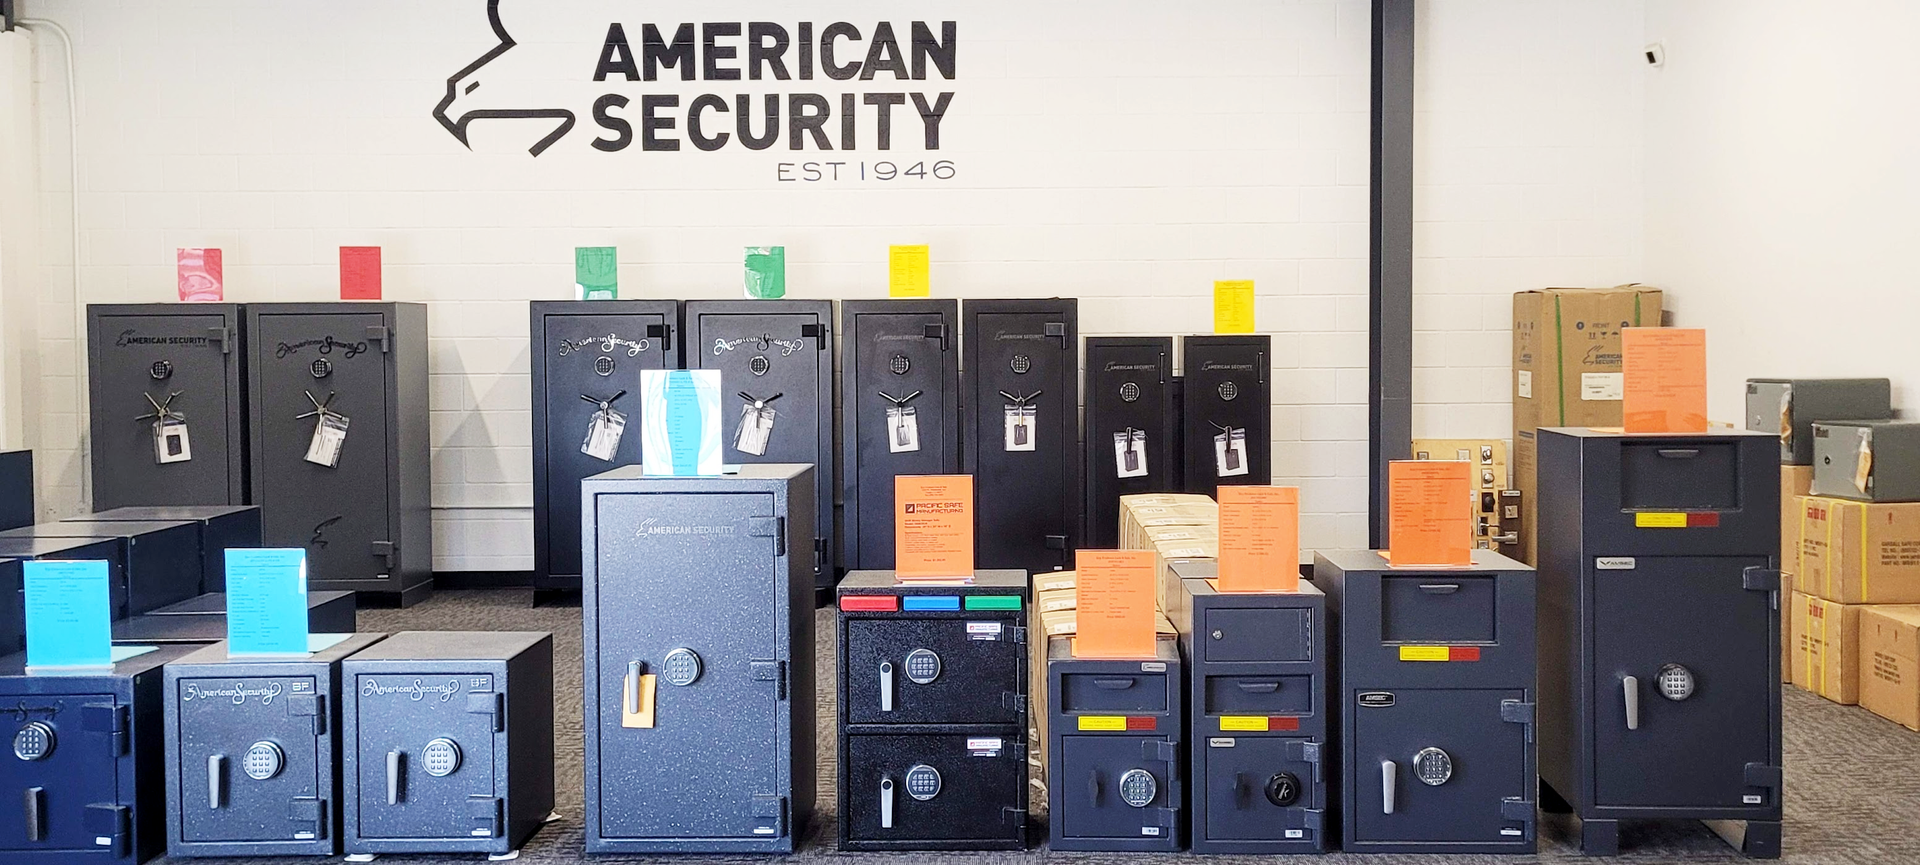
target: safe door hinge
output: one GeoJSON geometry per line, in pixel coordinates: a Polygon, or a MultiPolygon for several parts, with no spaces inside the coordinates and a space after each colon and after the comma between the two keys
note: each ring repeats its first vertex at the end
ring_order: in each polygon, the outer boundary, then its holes
{"type": "Polygon", "coordinates": [[[490,716],[492,732],[504,732],[505,704],[505,694],[496,692],[490,693],[468,693],[466,713],[490,716]]]}
{"type": "Polygon", "coordinates": [[[817,576],[823,573],[827,565],[826,538],[816,537],[813,542],[814,556],[814,574],[817,576]]]}
{"type": "Polygon", "coordinates": [[[1314,767],[1314,783],[1321,783],[1323,770],[1321,754],[1322,748],[1321,743],[1305,741],[1290,740],[1285,743],[1285,753],[1288,760],[1309,763],[1314,767]]]}
{"type": "Polygon", "coordinates": [[[396,545],[390,541],[375,541],[370,543],[370,554],[383,560],[384,566],[390,574],[396,565],[395,559],[396,553],[396,545]]]}
{"type": "Polygon", "coordinates": [[[1778,790],[1782,784],[1782,767],[1759,763],[1747,763],[1744,767],[1744,781],[1747,786],[1778,790]]]}
{"type": "Polygon", "coordinates": [[[646,326],[646,334],[650,339],[659,339],[663,353],[672,351],[673,328],[672,324],[657,324],[646,326]]]}
{"type": "Polygon", "coordinates": [[[748,537],[770,537],[774,539],[776,556],[787,554],[786,537],[786,521],[784,517],[767,516],[748,518],[748,537]]]}
{"type": "Polygon", "coordinates": [[[764,837],[784,837],[787,833],[786,822],[787,798],[770,793],[759,793],[753,795],[752,816],[754,822],[753,835],[764,837]]]}
{"type": "Polygon", "coordinates": [[[1017,644],[1023,644],[1027,642],[1028,638],[1028,629],[1024,626],[1010,626],[1007,630],[1009,631],[1011,641],[1017,644]]]}
{"type": "Polygon", "coordinates": [[[1177,760],[1180,748],[1177,743],[1160,739],[1143,741],[1143,759],[1154,761],[1165,762],[1171,764],[1177,760]]]}
{"type": "Polygon", "coordinates": [[[1070,342],[1067,338],[1067,328],[1065,322],[1045,322],[1044,327],[1044,333],[1046,337],[1059,339],[1063,350],[1070,346],[1070,342]]]}
{"type": "Polygon", "coordinates": [[[1536,703],[1513,700],[1503,700],[1500,709],[1501,721],[1508,723],[1515,723],[1525,725],[1526,742],[1533,742],[1536,703]]]}
{"type": "Polygon", "coordinates": [[[1780,569],[1757,567],[1745,567],[1742,572],[1742,589],[1752,591],[1759,591],[1778,592],[1782,576],[1780,569]]]}
{"type": "Polygon", "coordinates": [[[1177,813],[1175,809],[1163,807],[1154,809],[1153,820],[1150,825],[1154,825],[1162,829],[1171,830],[1176,827],[1177,813]]]}
{"type": "Polygon", "coordinates": [[[232,353],[231,339],[232,335],[232,329],[224,326],[207,327],[208,338],[212,341],[217,343],[223,355],[228,355],[232,353]]]}
{"type": "Polygon", "coordinates": [[[1061,550],[1063,551],[1067,549],[1068,537],[1063,534],[1050,534],[1044,536],[1045,548],[1050,549],[1061,550]]]}
{"type": "Polygon", "coordinates": [[[1506,820],[1527,822],[1532,823],[1536,818],[1537,812],[1535,802],[1529,799],[1517,797],[1502,798],[1501,805],[1502,818],[1506,820]]]}
{"type": "Polygon", "coordinates": [[[84,835],[90,836],[97,847],[108,848],[116,859],[127,856],[130,833],[129,807],[111,803],[94,803],[86,806],[83,822],[84,835]]]}
{"type": "Polygon", "coordinates": [[[315,737],[325,735],[327,731],[327,714],[324,694],[295,694],[287,697],[287,709],[289,717],[311,717],[315,737]]]}
{"type": "Polygon", "coordinates": [[[383,325],[371,325],[366,327],[366,336],[369,341],[379,343],[383,354],[391,352],[391,343],[389,327],[383,325]]]}
{"type": "Polygon", "coordinates": [[[785,662],[774,660],[758,660],[749,662],[752,681],[770,681],[775,683],[776,699],[784,700],[788,697],[787,666],[785,662]]]}
{"type": "Polygon", "coordinates": [[[1016,808],[1002,807],[1003,823],[1018,830],[1024,831],[1029,812],[1023,808],[1016,808]]]}
{"type": "Polygon", "coordinates": [[[468,795],[467,802],[471,820],[469,837],[496,837],[500,835],[504,805],[502,798],[483,795],[468,795]]]}
{"type": "Polygon", "coordinates": [[[311,826],[312,839],[318,840],[327,838],[328,823],[327,814],[327,799],[306,797],[293,799],[289,804],[288,821],[306,827],[311,826]]]}
{"type": "Polygon", "coordinates": [[[949,328],[945,323],[924,324],[923,336],[928,339],[940,339],[941,351],[946,351],[950,349],[949,328]]]}
{"type": "Polygon", "coordinates": [[[128,753],[128,728],[129,712],[126,706],[107,703],[85,704],[82,708],[82,729],[88,732],[104,734],[108,737],[111,754],[116,757],[128,753]]]}
{"type": "Polygon", "coordinates": [[[815,339],[815,346],[817,351],[825,351],[830,334],[830,328],[824,324],[807,324],[801,326],[801,336],[815,339]]]}
{"type": "Polygon", "coordinates": [[[1027,711],[1028,700],[1027,695],[1002,691],[1002,707],[1017,712],[1023,712],[1027,711]]]}

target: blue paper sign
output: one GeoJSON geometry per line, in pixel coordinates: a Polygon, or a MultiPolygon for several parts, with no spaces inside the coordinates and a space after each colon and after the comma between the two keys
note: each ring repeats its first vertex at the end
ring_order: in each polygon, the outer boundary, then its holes
{"type": "Polygon", "coordinates": [[[306,556],[304,549],[227,549],[226,556],[228,655],[269,654],[306,654],[309,650],[306,556]]]}
{"type": "Polygon", "coordinates": [[[720,373],[716,370],[647,370],[641,372],[643,425],[642,430],[642,470],[649,475],[716,475],[721,473],[720,373]]]}
{"type": "Polygon", "coordinates": [[[24,600],[27,637],[27,663],[29,667],[91,667],[112,665],[110,591],[108,562],[96,561],[28,561],[23,563],[24,600]]]}

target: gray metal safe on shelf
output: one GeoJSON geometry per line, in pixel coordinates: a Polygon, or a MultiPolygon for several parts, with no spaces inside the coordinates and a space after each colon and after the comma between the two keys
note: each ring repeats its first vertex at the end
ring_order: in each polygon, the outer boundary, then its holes
{"type": "Polygon", "coordinates": [[[1822,421],[1813,424],[1814,454],[1811,494],[1874,502],[1920,502],[1920,421],[1822,421]],[[1866,467],[1863,484],[1861,468],[1866,467]]]}
{"type": "Polygon", "coordinates": [[[1317,554],[1312,582],[1326,592],[1336,643],[1336,682],[1329,702],[1343,767],[1336,785],[1342,813],[1343,849],[1348,852],[1449,852],[1526,853],[1536,849],[1535,679],[1535,578],[1532,568],[1487,550],[1475,550],[1471,569],[1390,568],[1381,552],[1358,550],[1317,554]]]}
{"type": "Polygon", "coordinates": [[[832,312],[831,301],[788,300],[688,301],[684,308],[687,340],[686,369],[718,369],[722,374],[723,463],[781,463],[814,465],[814,561],[810,563],[817,593],[830,590],[836,561],[834,404],[832,312]],[[761,454],[741,449],[741,425],[755,404],[774,413],[761,454]]]}
{"type": "Polygon", "coordinates": [[[1176,413],[1171,337],[1089,337],[1085,342],[1084,466],[1086,522],[1083,546],[1094,549],[1114,548],[1118,542],[1118,500],[1122,495],[1179,490],[1180,465],[1179,424],[1176,413]]]}
{"type": "Polygon", "coordinates": [[[582,483],[584,700],[585,832],[588,852],[792,852],[811,817],[814,789],[813,607],[814,469],[806,465],[761,463],[741,466],[738,474],[713,477],[644,476],[637,465],[590,477],[582,483]]]}
{"type": "Polygon", "coordinates": [[[26,674],[24,652],[0,659],[0,730],[13,750],[0,764],[0,861],[30,863],[116,863],[136,865],[162,853],[166,846],[162,680],[162,666],[187,653],[191,647],[161,647],[105,668],[66,675],[26,674]]]}
{"type": "Polygon", "coordinates": [[[1815,422],[1839,420],[1884,420],[1892,417],[1889,379],[1748,379],[1746,385],[1747,430],[1778,434],[1781,438],[1781,463],[1799,465],[1813,465],[1815,445],[1812,426],[1815,422]]]}
{"type": "Polygon", "coordinates": [[[1015,568],[1037,573],[1070,567],[1082,521],[1083,492],[1079,484],[1077,299],[1071,298],[966,301],[963,305],[963,400],[965,416],[963,470],[976,476],[976,566],[983,569],[1015,568]]]}
{"type": "MultiPolygon", "coordinates": [[[[115,645],[156,645],[186,643],[205,645],[227,639],[226,594],[212,593],[112,623],[112,639],[115,645]]],[[[357,631],[357,608],[354,593],[335,591],[312,591],[307,594],[309,632],[316,634],[353,633],[357,631]]]]}
{"type": "Polygon", "coordinates": [[[262,544],[261,512],[257,506],[131,506],[95,513],[75,520],[82,521],[117,522],[177,521],[197,523],[199,527],[200,548],[203,570],[199,591],[210,593],[224,592],[225,578],[225,550],[239,548],[259,548],[262,544]]]}
{"type": "Polygon", "coordinates": [[[73,538],[28,536],[22,537],[7,537],[0,532],[0,556],[23,560],[100,560],[108,563],[110,599],[113,618],[118,619],[127,617],[127,597],[125,547],[123,539],[92,537],[73,538]]]}
{"type": "Polygon", "coordinates": [[[1545,428],[1539,435],[1539,761],[1544,809],[1571,810],[1581,820],[1581,849],[1592,856],[1617,852],[1620,819],[1745,821],[1744,832],[1723,832],[1747,857],[1778,858],[1781,849],[1782,781],[1778,441],[1774,434],[1718,430],[1696,435],[1627,435],[1572,428],[1545,428]]]}
{"type": "Polygon", "coordinates": [[[199,595],[202,568],[197,525],[181,522],[77,522],[45,523],[0,533],[0,554],[39,559],[110,557],[110,588],[113,618],[126,618],[199,595]],[[97,543],[102,546],[82,552],[71,548],[97,543]]]}
{"type": "Polygon", "coordinates": [[[1270,483],[1271,411],[1270,385],[1271,337],[1266,335],[1232,335],[1228,336],[1185,336],[1182,340],[1184,486],[1187,492],[1213,496],[1221,485],[1270,483]]]}
{"type": "Polygon", "coordinates": [[[268,546],[305,548],[312,588],[395,594],[403,607],[431,594],[430,442],[427,385],[427,317],[423,304],[340,302],[252,304],[247,307],[252,502],[262,507],[264,541],[268,546]]]}
{"type": "Polygon", "coordinates": [[[619,465],[641,463],[641,373],[646,370],[679,369],[681,355],[679,302],[670,300],[614,300],[610,301],[535,301],[530,304],[534,518],[534,587],[536,591],[578,590],[581,586],[580,480],[619,465]],[[591,426],[603,408],[624,416],[625,428],[607,460],[582,451],[591,426]]]}
{"type": "Polygon", "coordinates": [[[957,301],[950,300],[843,301],[841,340],[845,353],[841,367],[842,502],[841,566],[847,570],[892,568],[894,563],[894,478],[899,475],[950,475],[960,471],[957,301]]]}
{"type": "Polygon", "coordinates": [[[1190,845],[1194,853],[1317,853],[1333,848],[1327,816],[1332,804],[1332,776],[1339,766],[1329,740],[1328,697],[1329,649],[1326,596],[1305,580],[1294,593],[1220,593],[1214,588],[1215,560],[1173,559],[1167,563],[1181,590],[1168,593],[1168,616],[1175,626],[1188,666],[1190,845]]]}
{"type": "Polygon", "coordinates": [[[93,510],[103,510],[132,505],[236,505],[248,502],[242,307],[232,303],[88,304],[88,360],[93,510]]]}
{"type": "Polygon", "coordinates": [[[173,856],[327,856],[339,852],[341,794],[339,740],[341,660],[382,639],[384,634],[355,634],[328,648],[303,657],[230,656],[225,641],[198,649],[166,666],[164,696],[168,853],[173,856]]]}
{"type": "Polygon", "coordinates": [[[1156,640],[1156,658],[1127,660],[1074,658],[1071,638],[1057,636],[1049,641],[1046,673],[1049,691],[1048,795],[1051,830],[1048,848],[1066,851],[1176,851],[1182,849],[1184,805],[1183,730],[1184,681],[1178,646],[1173,639],[1156,640]]]}
{"type": "Polygon", "coordinates": [[[554,802],[554,705],[551,633],[541,632],[445,632],[399,632],[343,660],[341,668],[342,710],[343,852],[350,854],[480,852],[501,856],[517,849],[546,821],[554,802]]]}

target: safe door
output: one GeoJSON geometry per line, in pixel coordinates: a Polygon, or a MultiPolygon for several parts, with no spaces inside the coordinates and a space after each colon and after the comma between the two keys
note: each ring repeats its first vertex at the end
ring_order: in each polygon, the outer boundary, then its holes
{"type": "Polygon", "coordinates": [[[1187,492],[1214,495],[1220,485],[1270,483],[1271,407],[1268,366],[1271,362],[1270,337],[1264,336],[1190,336],[1183,338],[1183,397],[1184,481],[1187,492]]]}
{"type": "Polygon", "coordinates": [[[1072,301],[997,301],[966,305],[967,394],[966,470],[974,475],[981,494],[976,507],[977,568],[1019,568],[1035,572],[1071,566],[1073,539],[1080,529],[1082,492],[1078,484],[1078,369],[1072,301]]]}
{"type": "Polygon", "coordinates": [[[1173,759],[1176,746],[1163,737],[1095,736],[1067,736],[1062,738],[1061,773],[1048,781],[1063,786],[1064,813],[1054,818],[1062,836],[1069,838],[1136,839],[1169,837],[1175,830],[1177,774],[1173,759]]]}
{"type": "Polygon", "coordinates": [[[1313,812],[1325,810],[1319,746],[1305,739],[1267,737],[1209,737],[1204,753],[1205,765],[1194,772],[1206,789],[1193,792],[1196,806],[1205,808],[1206,841],[1312,841],[1320,822],[1313,812]]]}
{"type": "Polygon", "coordinates": [[[504,735],[504,694],[496,691],[495,675],[486,672],[362,673],[344,685],[357,689],[357,742],[342,745],[357,748],[358,838],[367,839],[497,838],[504,830],[503,804],[496,787],[496,737],[504,735]]]}
{"type": "Polygon", "coordinates": [[[842,815],[850,840],[883,842],[1014,841],[1024,840],[1027,768],[1024,748],[1019,739],[958,734],[883,735],[857,734],[848,736],[847,765],[842,771],[842,783],[847,784],[848,813],[842,815]]]}
{"type": "Polygon", "coordinates": [[[544,303],[535,306],[543,336],[543,354],[537,360],[541,415],[536,418],[537,459],[544,463],[536,512],[537,577],[570,576],[577,579],[581,572],[580,480],[618,466],[641,463],[642,420],[641,371],[679,367],[673,345],[675,318],[672,302],[653,304],[659,311],[610,313],[579,310],[606,302],[561,303],[570,313],[539,312],[544,303]],[[583,445],[602,405],[625,416],[625,429],[608,460],[583,452],[583,445]]]}
{"type": "Polygon", "coordinates": [[[331,794],[331,772],[320,771],[318,737],[328,733],[325,711],[312,676],[181,679],[171,699],[177,700],[179,789],[173,792],[181,807],[180,838],[188,842],[308,841],[326,838],[331,794]]]}
{"type": "Polygon", "coordinates": [[[904,618],[855,618],[847,620],[846,669],[842,671],[847,691],[846,724],[1023,724],[1024,714],[1017,687],[1025,680],[1026,646],[1014,640],[1015,626],[1008,620],[904,618]]]}
{"type": "Polygon", "coordinates": [[[125,855],[131,830],[129,809],[119,804],[117,791],[119,756],[128,749],[128,711],[109,694],[8,697],[9,708],[0,730],[8,734],[12,752],[0,760],[0,851],[111,851],[116,856],[125,855]]]}
{"type": "Polygon", "coordinates": [[[1593,607],[1588,627],[1594,659],[1592,705],[1594,803],[1600,806],[1709,808],[1778,807],[1777,789],[1749,784],[1748,766],[1777,767],[1778,729],[1774,730],[1770,706],[1778,681],[1772,674],[1770,629],[1779,626],[1770,591],[1743,589],[1743,569],[1769,566],[1761,557],[1637,557],[1631,570],[1593,570],[1593,607]],[[1591,622],[1610,622],[1608,629],[1593,628],[1591,622]]]}
{"type": "Polygon", "coordinates": [[[760,838],[785,836],[787,823],[780,714],[786,668],[776,649],[781,634],[774,601],[784,582],[774,568],[779,528],[771,494],[721,493],[694,495],[597,495],[599,532],[596,596],[598,655],[593,660],[602,705],[594,712],[599,738],[598,764],[600,833],[607,838],[760,838]],[[656,525],[727,527],[722,533],[692,534],[651,533],[630,541],[638,527],[656,525]],[[721,569],[691,569],[686,561],[729,561],[721,569]]]}
{"type": "Polygon", "coordinates": [[[183,307],[179,305],[92,306],[89,308],[90,389],[94,499],[95,511],[133,505],[238,504],[246,501],[240,417],[240,350],[236,306],[183,307]],[[184,442],[175,432],[174,424],[184,424],[184,442]]]}
{"type": "Polygon", "coordinates": [[[1084,442],[1087,507],[1085,545],[1096,550],[1117,546],[1120,496],[1177,489],[1179,450],[1175,444],[1179,432],[1173,406],[1171,337],[1116,337],[1087,339],[1084,442]]]}
{"type": "Polygon", "coordinates": [[[254,406],[258,503],[262,507],[263,539],[268,546],[304,547],[315,586],[384,579],[397,564],[390,523],[389,474],[393,457],[389,442],[386,317],[378,313],[277,313],[259,315],[257,331],[251,335],[255,362],[251,371],[262,404],[254,406]],[[316,443],[316,427],[337,417],[346,418],[346,433],[330,466],[307,459],[310,453],[325,462],[329,448],[316,443]]]}
{"type": "Polygon", "coordinates": [[[1522,842],[1527,836],[1536,797],[1527,782],[1527,725],[1502,721],[1503,702],[1526,702],[1524,691],[1480,689],[1395,689],[1390,692],[1365,692],[1346,709],[1353,714],[1353,740],[1346,749],[1353,780],[1354,835],[1349,843],[1439,842],[1480,843],[1522,842]]]}
{"type": "Polygon", "coordinates": [[[893,568],[894,562],[894,480],[896,476],[953,474],[959,471],[957,352],[953,302],[853,301],[843,303],[843,341],[850,356],[843,371],[841,432],[845,456],[841,491],[844,504],[842,564],[848,570],[893,568]]]}

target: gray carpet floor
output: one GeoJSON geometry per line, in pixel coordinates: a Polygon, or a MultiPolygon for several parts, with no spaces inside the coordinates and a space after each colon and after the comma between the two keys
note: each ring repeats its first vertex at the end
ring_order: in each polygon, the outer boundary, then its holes
{"type": "MultiPolygon", "coordinates": [[[[1191,854],[1082,854],[1046,850],[1043,825],[1033,828],[1034,847],[1026,852],[934,853],[843,853],[834,848],[834,660],[831,610],[818,611],[820,801],[801,851],[791,857],[585,857],[582,837],[581,654],[580,610],[577,604],[531,607],[527,590],[445,591],[408,610],[370,609],[359,613],[362,631],[439,630],[544,630],[556,634],[557,821],[546,826],[523,847],[522,863],[660,861],[698,862],[882,860],[979,865],[1016,862],[1251,863],[1275,857],[1196,856],[1191,854]]],[[[1857,708],[1839,706],[1795,688],[1785,686],[1786,819],[1783,860],[1792,863],[1915,863],[1920,857],[1920,735],[1857,708]]],[[[1703,825],[1688,822],[1636,824],[1623,828],[1621,862],[1743,861],[1703,825]]],[[[1532,857],[1461,855],[1328,855],[1341,863],[1401,862],[1441,864],[1583,861],[1565,826],[1543,822],[1541,853],[1532,857]]],[[[479,855],[421,857],[381,856],[381,863],[484,861],[479,855]]]]}

